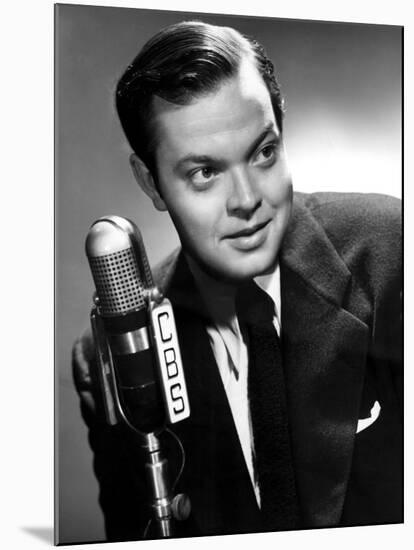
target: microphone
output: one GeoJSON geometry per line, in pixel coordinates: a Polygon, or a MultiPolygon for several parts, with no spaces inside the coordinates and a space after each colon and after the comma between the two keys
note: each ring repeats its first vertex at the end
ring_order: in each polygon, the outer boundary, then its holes
{"type": "MultiPolygon", "coordinates": [[[[174,519],[182,520],[187,518],[191,510],[191,505],[187,496],[182,494],[172,495],[168,471],[168,460],[164,458],[158,432],[162,431],[166,422],[175,423],[188,417],[190,412],[181,358],[171,304],[154,285],[141,234],[135,224],[128,219],[117,216],[105,216],[97,220],[91,227],[86,239],[85,248],[96,289],[95,307],[92,311],[91,321],[96,347],[98,374],[103,395],[107,421],[111,424],[117,423],[119,417],[141,435],[142,444],[147,456],[145,470],[150,491],[150,504],[159,534],[163,537],[171,537],[174,531],[174,519]]],[[[184,462],[184,450],[179,442],[183,455],[183,468],[184,462]]],[[[150,524],[150,520],[144,534],[144,539],[150,524]]]]}
{"type": "MultiPolygon", "coordinates": [[[[141,234],[135,224],[128,219],[117,216],[105,216],[97,220],[91,227],[87,236],[85,248],[96,289],[96,308],[108,343],[109,353],[113,363],[115,395],[112,399],[121,409],[121,413],[139,432],[148,433],[162,429],[165,422],[174,423],[188,417],[190,412],[183,370],[173,314],[170,302],[162,296],[154,285],[141,234]]],[[[110,388],[107,384],[104,389],[107,400],[111,401],[110,388]]]]}

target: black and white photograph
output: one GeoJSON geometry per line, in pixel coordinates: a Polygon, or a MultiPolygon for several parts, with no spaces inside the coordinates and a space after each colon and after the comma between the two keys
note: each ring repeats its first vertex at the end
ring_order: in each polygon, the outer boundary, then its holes
{"type": "Polygon", "coordinates": [[[404,523],[402,153],[403,26],[119,7],[56,4],[54,8],[55,54],[55,545],[132,541],[296,531],[404,523]]]}

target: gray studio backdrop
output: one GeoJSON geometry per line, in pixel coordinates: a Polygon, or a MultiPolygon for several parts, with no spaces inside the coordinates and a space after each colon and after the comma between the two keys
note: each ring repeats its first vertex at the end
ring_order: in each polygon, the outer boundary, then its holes
{"type": "Polygon", "coordinates": [[[99,541],[105,539],[102,515],[98,505],[98,487],[92,471],[92,458],[72,381],[70,360],[72,342],[87,325],[93,289],[92,281],[84,252],[85,238],[92,221],[105,214],[118,214],[135,220],[142,232],[150,260],[154,264],[179,243],[167,214],[156,212],[135,183],[128,162],[129,150],[116,116],[113,96],[117,79],[147,39],[164,26],[186,19],[199,19],[216,24],[232,25],[242,32],[257,37],[264,45],[275,64],[287,102],[285,137],[296,189],[305,191],[322,190],[374,191],[401,196],[401,27],[356,25],[146,10],[66,5],[57,5],[56,10],[56,185],[55,189],[56,257],[56,526],[59,543],[99,541]]]}

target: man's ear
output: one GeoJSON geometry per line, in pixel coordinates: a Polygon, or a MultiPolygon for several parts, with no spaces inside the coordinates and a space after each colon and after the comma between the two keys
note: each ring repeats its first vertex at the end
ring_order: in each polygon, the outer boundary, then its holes
{"type": "Polygon", "coordinates": [[[167,208],[159,193],[153,177],[146,165],[135,153],[131,153],[129,160],[134,176],[141,188],[152,201],[156,209],[160,211],[166,211],[167,208]]]}

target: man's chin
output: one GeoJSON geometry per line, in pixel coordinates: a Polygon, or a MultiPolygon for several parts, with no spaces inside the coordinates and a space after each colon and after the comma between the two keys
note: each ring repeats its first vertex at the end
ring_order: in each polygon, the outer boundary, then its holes
{"type": "Polygon", "coordinates": [[[243,258],[235,264],[234,274],[234,278],[241,281],[250,279],[271,273],[274,270],[277,263],[277,255],[272,251],[271,255],[267,249],[255,252],[248,257],[243,258]]]}

